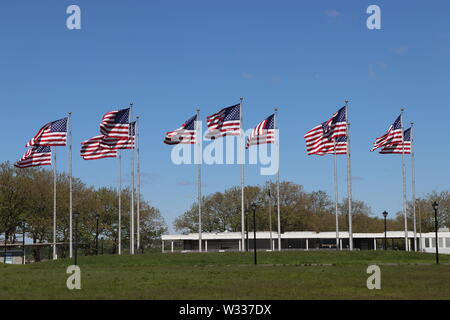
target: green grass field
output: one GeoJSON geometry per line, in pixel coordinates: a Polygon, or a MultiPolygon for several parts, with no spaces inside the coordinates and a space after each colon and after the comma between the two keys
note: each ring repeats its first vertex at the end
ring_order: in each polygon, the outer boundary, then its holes
{"type": "Polygon", "coordinates": [[[284,300],[299,299],[450,299],[450,255],[441,255],[441,265],[434,265],[434,255],[419,253],[371,251],[350,252],[312,251],[294,251],[290,252],[258,252],[258,266],[253,266],[253,253],[176,253],[114,256],[108,255],[79,257],[79,265],[81,269],[81,290],[68,290],[66,286],[67,275],[66,270],[68,265],[72,264],[70,260],[50,261],[26,265],[0,265],[0,299],[280,299],[284,300]],[[381,269],[381,290],[367,290],[366,281],[369,276],[365,271],[370,264],[378,264],[381,269]]]}

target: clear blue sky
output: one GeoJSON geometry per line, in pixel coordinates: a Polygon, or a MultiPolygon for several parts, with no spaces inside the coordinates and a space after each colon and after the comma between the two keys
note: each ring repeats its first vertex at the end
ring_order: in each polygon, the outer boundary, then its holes
{"type": "MultiPolygon", "coordinates": [[[[170,160],[170,147],[162,143],[165,132],[176,128],[200,107],[203,118],[221,108],[238,102],[240,96],[245,97],[245,127],[254,126],[271,113],[274,107],[280,107],[281,163],[281,178],[301,184],[309,191],[322,189],[332,194],[332,158],[306,156],[303,134],[315,125],[325,120],[349,98],[352,129],[352,158],[354,181],[354,198],[365,201],[377,216],[384,210],[394,213],[402,208],[401,156],[370,153],[371,142],[386,130],[398,114],[401,107],[406,107],[405,122],[415,121],[417,184],[418,196],[433,190],[446,190],[450,180],[448,138],[450,87],[450,2],[444,1],[297,1],[210,1],[94,1],[78,0],[28,1],[3,1],[0,7],[0,102],[3,113],[2,132],[4,143],[0,160],[16,161],[26,150],[24,145],[44,123],[64,117],[69,111],[73,111],[74,157],[74,175],[95,186],[116,186],[117,160],[84,161],[78,156],[79,142],[97,134],[99,122],[103,113],[134,102],[136,114],[141,116],[143,192],[146,199],[159,208],[169,225],[191,205],[196,195],[194,166],[174,166],[170,160]],[[366,8],[371,4],[380,5],[382,12],[382,29],[374,31],[366,29],[366,8]],[[81,7],[82,30],[66,29],[66,7],[74,3],[81,7]]],[[[208,194],[240,184],[239,166],[203,166],[204,193],[208,194]]],[[[259,175],[257,166],[247,166],[246,184],[263,184],[268,178],[259,175]]],[[[340,194],[345,195],[345,157],[340,157],[340,194]]],[[[59,170],[67,170],[67,151],[59,147],[59,170]]],[[[410,199],[410,174],[408,157],[408,195],[410,199]]],[[[125,171],[129,178],[129,165],[125,171]]]]}

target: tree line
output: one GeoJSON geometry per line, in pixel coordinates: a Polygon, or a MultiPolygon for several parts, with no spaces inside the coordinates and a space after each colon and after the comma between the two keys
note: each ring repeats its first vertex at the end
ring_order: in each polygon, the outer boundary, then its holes
{"type": "MultiPolygon", "coordinates": [[[[32,239],[33,243],[53,243],[53,171],[37,168],[18,169],[6,161],[0,165],[0,233],[5,236],[8,242],[15,242],[25,227],[27,238],[32,239]]],[[[78,225],[79,242],[92,251],[97,229],[96,215],[99,214],[99,237],[105,240],[110,244],[112,253],[117,252],[118,236],[118,192],[115,188],[107,187],[95,188],[84,183],[78,178],[73,178],[73,212],[79,212],[78,225]]],[[[141,244],[143,248],[151,248],[160,245],[159,237],[167,231],[167,226],[158,209],[152,206],[141,196],[140,201],[140,208],[141,244]]],[[[69,243],[69,176],[64,173],[57,173],[57,230],[56,234],[57,242],[69,243]]],[[[130,188],[122,190],[121,194],[122,204],[122,248],[126,250],[129,246],[129,219],[131,192],[130,188]]],[[[64,257],[68,255],[68,245],[58,247],[58,255],[64,257]]],[[[37,248],[33,253],[35,261],[41,258],[37,248]]],[[[75,228],[75,219],[72,224],[75,228]]]]}
{"type": "MultiPolygon", "coordinates": [[[[280,206],[281,232],[296,231],[312,231],[319,232],[336,230],[335,224],[336,220],[334,200],[324,191],[306,192],[302,185],[286,181],[280,183],[280,206]]],[[[202,198],[202,232],[241,232],[241,187],[233,187],[221,192],[213,193],[202,198]]],[[[263,186],[246,186],[244,190],[247,212],[250,204],[254,201],[257,205],[256,216],[257,231],[268,231],[271,219],[273,232],[277,230],[277,220],[276,183],[267,183],[263,186]],[[269,205],[271,213],[269,217],[269,205]]],[[[434,192],[416,200],[416,215],[417,231],[427,232],[434,231],[434,212],[430,204],[436,200],[440,203],[439,216],[439,227],[450,226],[450,191],[434,192]]],[[[369,205],[362,201],[354,200],[352,204],[352,222],[353,232],[384,232],[384,218],[375,216],[369,205]]],[[[198,232],[198,203],[194,202],[189,210],[177,218],[174,222],[175,230],[182,233],[198,232]]],[[[387,230],[404,231],[404,220],[402,212],[391,212],[387,221],[387,230]]],[[[344,231],[348,230],[348,200],[344,199],[338,205],[338,218],[340,230],[344,231]]],[[[413,231],[413,206],[409,201],[407,208],[408,229],[413,231]]],[[[253,230],[253,218],[251,213],[249,217],[249,230],[253,230]]]]}

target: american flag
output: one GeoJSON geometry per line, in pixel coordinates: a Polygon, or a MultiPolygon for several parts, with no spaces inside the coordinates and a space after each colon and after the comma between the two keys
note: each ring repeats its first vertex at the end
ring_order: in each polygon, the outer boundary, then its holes
{"type": "Polygon", "coordinates": [[[128,139],[120,139],[112,138],[108,136],[103,136],[103,138],[100,143],[101,147],[107,149],[107,148],[112,149],[134,149],[135,147],[135,128],[136,122],[131,122],[129,128],[130,126],[130,131],[128,139]]]}
{"type": "Polygon", "coordinates": [[[67,130],[67,123],[68,117],[62,119],[48,123],[41,128],[38,132],[26,145],[26,147],[37,146],[66,146],[67,130]]]}
{"type": "Polygon", "coordinates": [[[181,127],[173,131],[167,132],[164,141],[165,144],[173,145],[176,144],[196,144],[196,138],[195,121],[197,121],[197,114],[187,120],[181,127]]]}
{"type": "Polygon", "coordinates": [[[52,165],[52,155],[50,146],[34,146],[28,150],[22,157],[19,161],[14,164],[17,168],[25,168],[37,166],[52,165]]]}
{"type": "Polygon", "coordinates": [[[404,131],[404,143],[402,144],[401,142],[399,143],[384,147],[379,153],[384,154],[402,154],[404,151],[404,154],[411,154],[411,128],[410,128],[404,131]]]}
{"type": "Polygon", "coordinates": [[[345,106],[340,109],[327,121],[315,127],[309,131],[304,135],[305,141],[306,139],[306,144],[308,155],[319,154],[324,152],[326,153],[329,149],[334,147],[334,139],[341,137],[346,137],[347,133],[347,125],[346,108],[345,106]]]}
{"type": "Polygon", "coordinates": [[[100,145],[104,137],[103,135],[99,135],[91,138],[85,141],[81,142],[82,145],[80,153],[81,157],[85,160],[94,160],[104,158],[113,157],[117,157],[117,150],[109,148],[104,148],[100,145]]]}
{"type": "Polygon", "coordinates": [[[346,136],[343,136],[336,138],[336,146],[335,148],[334,141],[334,140],[326,144],[326,147],[325,147],[319,152],[315,154],[322,156],[328,154],[344,155],[347,154],[347,138],[346,136]]]}
{"type": "Polygon", "coordinates": [[[228,135],[240,135],[240,103],[232,106],[225,108],[216,113],[212,115],[207,117],[207,121],[208,131],[205,136],[210,139],[214,139],[228,135]]]}
{"type": "Polygon", "coordinates": [[[253,145],[273,143],[275,142],[274,118],[274,114],[273,114],[261,122],[254,128],[249,137],[247,141],[246,148],[248,148],[253,145]]]}
{"type": "Polygon", "coordinates": [[[100,126],[100,130],[101,134],[112,138],[121,139],[129,139],[129,120],[130,108],[120,110],[108,112],[103,117],[100,126]]]}
{"type": "Polygon", "coordinates": [[[401,127],[402,123],[401,118],[401,114],[389,128],[387,132],[382,136],[376,139],[377,140],[373,143],[374,147],[369,151],[373,151],[381,147],[391,146],[392,145],[402,143],[402,129],[401,127]]]}

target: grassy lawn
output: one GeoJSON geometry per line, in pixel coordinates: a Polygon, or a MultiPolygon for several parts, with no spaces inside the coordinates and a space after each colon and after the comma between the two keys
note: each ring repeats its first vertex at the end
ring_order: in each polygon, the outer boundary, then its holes
{"type": "Polygon", "coordinates": [[[292,252],[258,252],[258,266],[253,266],[253,253],[180,253],[152,254],[129,256],[97,256],[79,257],[79,265],[81,269],[81,290],[70,291],[66,287],[66,267],[71,264],[70,260],[49,261],[27,265],[0,265],[0,299],[284,299],[450,299],[450,255],[441,255],[442,265],[434,265],[434,254],[372,251],[349,252],[311,251],[294,251],[292,252]],[[366,281],[369,276],[366,272],[367,266],[377,263],[381,269],[381,290],[367,290],[366,281]],[[304,266],[304,264],[316,264],[311,266],[304,266]]]}

